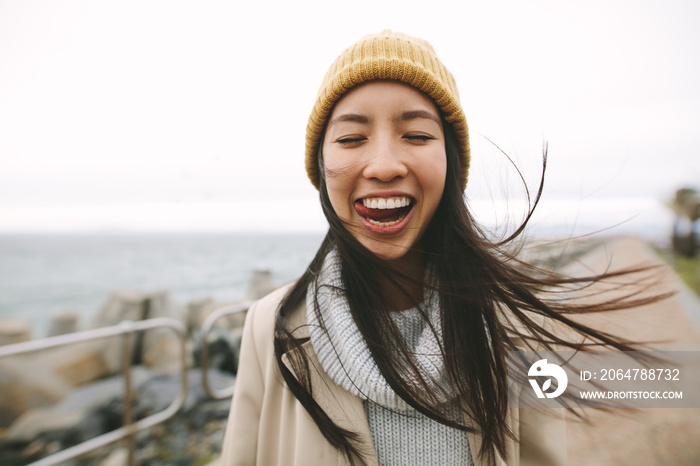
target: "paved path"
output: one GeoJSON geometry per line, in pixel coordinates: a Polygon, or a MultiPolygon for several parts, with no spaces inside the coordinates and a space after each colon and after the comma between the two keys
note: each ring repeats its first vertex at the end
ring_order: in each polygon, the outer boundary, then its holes
{"type": "MultiPolygon", "coordinates": [[[[590,416],[588,425],[570,418],[567,429],[569,464],[573,466],[584,465],[700,465],[700,409],[657,409],[635,410],[615,409],[605,412],[598,410],[586,410],[590,416]]],[[[694,294],[686,289],[674,297],[649,305],[629,310],[583,317],[579,320],[595,327],[637,341],[657,341],[653,346],[662,349],[685,350],[700,350],[700,327],[697,319],[700,314],[700,302],[694,294]]],[[[582,274],[588,271],[601,272],[610,264],[612,270],[645,264],[663,265],[654,275],[658,282],[655,286],[646,287],[649,293],[672,289],[679,290],[684,287],[680,280],[643,241],[631,237],[611,241],[580,259],[579,263],[573,265],[566,271],[575,274],[582,274]]],[[[596,289],[604,290],[602,285],[596,289]]]]}

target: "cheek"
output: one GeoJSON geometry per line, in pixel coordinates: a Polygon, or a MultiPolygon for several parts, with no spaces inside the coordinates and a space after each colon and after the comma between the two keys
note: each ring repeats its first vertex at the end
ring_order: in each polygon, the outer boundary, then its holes
{"type": "Polygon", "coordinates": [[[347,219],[349,210],[348,200],[349,198],[349,190],[347,185],[344,181],[344,177],[335,175],[336,176],[329,176],[326,173],[325,183],[331,205],[336,214],[341,218],[347,219]]]}
{"type": "Polygon", "coordinates": [[[331,204],[336,213],[341,217],[347,217],[350,206],[349,204],[354,185],[353,167],[346,164],[335,154],[324,146],[324,170],[325,182],[331,204]]]}
{"type": "Polygon", "coordinates": [[[444,190],[447,167],[446,157],[444,153],[440,154],[437,154],[424,164],[418,171],[421,177],[421,182],[427,195],[431,196],[431,198],[438,197],[436,202],[434,198],[430,200],[437,203],[441,197],[444,190]]]}
{"type": "Polygon", "coordinates": [[[332,178],[326,177],[326,183],[327,189],[330,201],[336,211],[337,211],[338,205],[340,199],[342,194],[341,186],[339,186],[337,182],[332,178]]]}

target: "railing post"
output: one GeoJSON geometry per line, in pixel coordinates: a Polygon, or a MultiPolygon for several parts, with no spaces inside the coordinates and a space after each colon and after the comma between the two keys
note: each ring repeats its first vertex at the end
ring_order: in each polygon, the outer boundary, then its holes
{"type": "Polygon", "coordinates": [[[186,400],[188,390],[187,363],[187,342],[186,329],[182,323],[173,319],[161,317],[136,322],[125,321],[118,325],[8,345],[0,347],[0,358],[22,355],[76,343],[114,337],[123,336],[123,366],[122,371],[125,385],[123,427],[103,434],[79,444],[49,455],[27,466],[55,466],[118,441],[126,440],[129,452],[128,465],[135,465],[135,434],[172,418],[183,406],[186,400]],[[132,365],[133,361],[133,337],[136,332],[144,331],[165,326],[171,329],[180,341],[181,385],[178,395],[166,409],[134,422],[133,415],[132,365]]]}
{"type": "Polygon", "coordinates": [[[120,324],[124,331],[122,340],[123,344],[123,351],[122,370],[125,387],[123,421],[123,425],[127,433],[125,439],[126,446],[128,451],[128,458],[127,462],[128,466],[135,466],[135,447],[133,423],[132,401],[133,403],[132,382],[133,342],[134,330],[134,323],[131,321],[124,321],[120,324]]]}
{"type": "Polygon", "coordinates": [[[246,301],[236,305],[224,306],[211,313],[205,320],[201,328],[201,340],[202,344],[201,351],[201,373],[203,389],[208,396],[215,399],[225,399],[233,396],[233,388],[232,386],[222,390],[217,390],[212,387],[208,378],[209,364],[208,339],[209,333],[215,325],[218,320],[225,316],[247,311],[253,303],[252,301],[246,301]]]}

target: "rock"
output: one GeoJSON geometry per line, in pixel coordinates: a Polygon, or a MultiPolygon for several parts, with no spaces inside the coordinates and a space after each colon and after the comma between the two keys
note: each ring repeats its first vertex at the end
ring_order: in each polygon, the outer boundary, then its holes
{"type": "Polygon", "coordinates": [[[27,412],[17,419],[8,431],[3,439],[3,443],[14,444],[23,443],[28,444],[47,432],[72,429],[83,421],[83,413],[79,411],[67,412],[63,412],[53,409],[36,409],[27,412]]]}
{"type": "MultiPolygon", "coordinates": [[[[102,307],[91,323],[90,328],[99,328],[116,325],[125,320],[138,321],[144,318],[144,304],[147,298],[143,293],[136,292],[128,290],[115,290],[110,295],[107,301],[102,307]]],[[[123,360],[123,336],[118,336],[112,338],[100,340],[102,345],[101,352],[107,374],[115,374],[121,371],[123,360]]],[[[132,352],[136,347],[135,336],[132,341],[132,352]]]]}
{"type": "Polygon", "coordinates": [[[102,343],[99,341],[88,341],[59,347],[52,350],[37,354],[35,358],[39,358],[43,359],[48,367],[52,368],[54,373],[61,377],[72,387],[76,387],[99,379],[107,375],[102,348],[102,343]]]}
{"type": "Polygon", "coordinates": [[[248,299],[255,300],[260,299],[276,289],[276,287],[272,281],[271,276],[271,271],[266,268],[257,268],[252,271],[249,281],[246,295],[248,299]]]}
{"type": "MultiPolygon", "coordinates": [[[[108,404],[111,400],[123,397],[125,389],[123,377],[120,375],[103,379],[96,382],[79,387],[75,389],[59,403],[55,406],[55,410],[64,411],[87,410],[97,410],[102,406],[108,404]]],[[[157,375],[143,366],[137,366],[132,368],[132,389],[138,391],[150,379],[157,375]]]]}
{"type": "MultiPolygon", "coordinates": [[[[237,365],[243,326],[247,311],[242,311],[220,317],[210,331],[208,337],[209,367],[233,374],[237,372],[237,365]]],[[[212,299],[207,298],[202,300],[192,301],[188,306],[189,322],[202,321],[196,325],[191,324],[192,331],[191,338],[194,343],[192,351],[195,367],[201,367],[202,342],[200,329],[207,315],[221,308],[243,304],[244,301],[234,301],[226,303],[215,303],[212,299]]]]}
{"type": "MultiPolygon", "coordinates": [[[[207,337],[208,367],[232,374],[236,375],[242,333],[242,329],[235,329],[229,332],[221,327],[214,327],[209,333],[207,337]]],[[[195,341],[193,348],[194,367],[201,367],[202,363],[202,339],[200,335],[195,341]]]]}
{"type": "MultiPolygon", "coordinates": [[[[251,301],[249,299],[218,302],[208,298],[200,298],[189,302],[186,307],[185,316],[185,322],[190,336],[196,336],[197,332],[204,324],[206,319],[214,312],[222,308],[233,307],[239,306],[251,301]]],[[[247,310],[244,311],[228,314],[219,318],[214,324],[229,329],[243,326],[247,310]]]]}
{"type": "MultiPolygon", "coordinates": [[[[142,333],[141,360],[135,359],[135,363],[139,363],[155,369],[171,372],[177,372],[181,365],[181,343],[177,334],[169,328],[157,328],[142,333]]],[[[181,320],[174,309],[170,306],[167,293],[151,293],[146,302],[147,309],[144,318],[169,317],[181,320]]],[[[185,363],[190,366],[192,360],[188,359],[185,363]]]]}
{"type": "Polygon", "coordinates": [[[24,342],[32,339],[32,331],[30,326],[27,322],[20,320],[5,320],[0,322],[0,346],[24,342]]]}
{"type": "Polygon", "coordinates": [[[99,379],[106,375],[101,342],[88,341],[21,356],[0,360],[0,427],[10,425],[15,419],[28,410],[49,406],[62,400],[72,389],[99,379]]]}
{"type": "Polygon", "coordinates": [[[227,328],[231,329],[242,328],[244,324],[246,315],[247,315],[247,310],[228,315],[223,317],[219,320],[219,324],[227,328]]]}
{"type": "Polygon", "coordinates": [[[168,317],[177,318],[173,309],[170,305],[168,293],[164,291],[159,292],[149,293],[147,296],[147,303],[146,301],[147,308],[144,314],[144,319],[148,319],[158,317],[168,317]]]}
{"type": "Polygon", "coordinates": [[[205,428],[203,427],[214,420],[227,421],[230,411],[231,399],[225,399],[223,400],[215,400],[204,403],[197,409],[193,411],[189,418],[190,423],[197,429],[205,428]]]}
{"type": "MultiPolygon", "coordinates": [[[[182,364],[182,352],[180,340],[172,330],[164,328],[158,328],[146,332],[144,339],[144,345],[140,362],[148,367],[159,370],[173,373],[178,372],[182,364]]],[[[187,360],[185,362],[189,367],[191,364],[191,359],[186,351],[187,360]]]]}
{"type": "Polygon", "coordinates": [[[100,462],[100,466],[122,466],[127,464],[129,455],[129,450],[124,447],[113,450],[107,458],[100,462]]]}
{"type": "Polygon", "coordinates": [[[230,334],[231,340],[232,338],[234,352],[236,356],[236,362],[240,354],[241,345],[243,332],[243,327],[241,326],[235,328],[231,330],[230,334]]]}
{"type": "MultiPolygon", "coordinates": [[[[180,389],[180,377],[169,374],[160,374],[147,380],[139,389],[140,400],[139,405],[144,412],[154,413],[167,407],[175,398],[180,389]]],[[[201,369],[192,369],[187,373],[189,390],[186,401],[181,411],[189,418],[193,409],[197,408],[201,403],[210,400],[203,388],[201,369]]],[[[209,370],[209,381],[213,387],[222,389],[235,384],[235,377],[217,370],[209,370]]]]}
{"type": "Polygon", "coordinates": [[[216,305],[215,301],[210,297],[199,298],[194,299],[187,303],[185,310],[185,324],[187,328],[188,335],[192,335],[197,329],[201,328],[206,318],[215,309],[216,305]]]}
{"type": "MultiPolygon", "coordinates": [[[[229,314],[220,317],[215,323],[215,327],[222,327],[228,329],[242,328],[244,324],[247,311],[247,309],[242,311],[229,314]]],[[[239,306],[245,303],[247,301],[230,301],[232,302],[218,303],[213,307],[211,313],[225,307],[234,306],[239,306]]]]}
{"type": "Polygon", "coordinates": [[[70,393],[71,387],[64,379],[56,374],[47,363],[34,358],[22,357],[0,360],[0,419],[0,427],[7,427],[28,410],[46,407],[58,402],[70,393]]]}
{"type": "Polygon", "coordinates": [[[78,329],[78,322],[80,313],[78,310],[71,308],[59,308],[52,311],[50,315],[50,323],[48,335],[49,337],[67,334],[76,332],[78,329]]]}
{"type": "Polygon", "coordinates": [[[27,462],[35,461],[43,457],[69,447],[86,441],[105,432],[101,419],[84,411],[64,412],[53,409],[31,410],[21,416],[8,431],[6,436],[0,440],[0,451],[10,453],[20,451],[20,456],[27,462]]]}
{"type": "MultiPolygon", "coordinates": [[[[97,328],[116,325],[125,320],[138,321],[158,317],[175,317],[170,306],[167,293],[162,291],[150,293],[144,293],[126,290],[118,290],[112,292],[107,302],[102,308],[91,324],[91,328],[97,328]]],[[[163,365],[175,368],[179,363],[179,343],[172,330],[166,329],[155,329],[144,332],[138,332],[133,335],[132,344],[132,363],[136,365],[146,363],[152,367],[159,367],[163,365]]],[[[115,374],[121,370],[123,358],[123,337],[116,337],[103,341],[102,354],[108,374],[115,374]]]]}
{"type": "Polygon", "coordinates": [[[116,325],[125,320],[137,321],[157,317],[176,317],[171,309],[167,292],[163,291],[159,291],[147,293],[130,290],[115,290],[109,296],[108,300],[102,307],[91,323],[90,328],[98,328],[116,325]]]}
{"type": "MultiPolygon", "coordinates": [[[[31,453],[33,460],[46,455],[52,445],[62,449],[78,444],[96,436],[121,427],[123,423],[125,385],[121,375],[102,380],[76,389],[58,403],[52,406],[28,411],[21,415],[7,430],[5,434],[0,440],[0,451],[13,449],[31,453]]],[[[132,392],[134,396],[133,413],[135,419],[139,419],[165,408],[173,400],[168,400],[156,405],[152,401],[152,397],[142,395],[142,391],[147,382],[158,375],[143,367],[134,367],[132,375],[132,392]]]]}
{"type": "MultiPolygon", "coordinates": [[[[123,380],[119,377],[111,377],[77,389],[53,407],[27,413],[6,431],[6,435],[0,439],[0,449],[3,465],[25,464],[43,457],[51,451],[63,449],[121,426],[123,413],[123,380]]],[[[190,370],[187,376],[190,389],[184,406],[175,416],[164,423],[136,434],[135,439],[137,465],[158,464],[202,464],[202,459],[211,457],[212,452],[220,452],[226,420],[230,409],[230,400],[211,400],[205,394],[202,387],[200,370],[190,370]]],[[[140,419],[164,410],[180,392],[181,382],[179,375],[164,374],[142,367],[136,367],[133,372],[134,418],[140,419]]],[[[123,453],[115,453],[115,445],[110,445],[90,454],[84,458],[90,464],[122,464],[123,453]]],[[[221,388],[234,383],[236,378],[213,369],[209,374],[212,385],[221,388]]]]}
{"type": "Polygon", "coordinates": [[[145,293],[129,290],[115,290],[110,293],[107,301],[102,307],[93,319],[90,328],[98,328],[116,325],[125,320],[137,321],[144,319],[144,304],[148,297],[145,293]]]}

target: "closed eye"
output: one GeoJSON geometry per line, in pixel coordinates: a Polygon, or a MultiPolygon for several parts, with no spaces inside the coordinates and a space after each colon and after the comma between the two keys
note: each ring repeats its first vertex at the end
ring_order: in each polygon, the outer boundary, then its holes
{"type": "Polygon", "coordinates": [[[422,142],[426,142],[434,139],[433,137],[426,135],[406,135],[402,137],[411,141],[422,142]]]}
{"type": "Polygon", "coordinates": [[[333,142],[335,142],[342,145],[347,145],[354,144],[362,142],[366,140],[366,138],[362,137],[343,137],[345,138],[340,138],[335,141],[333,142]]]}

